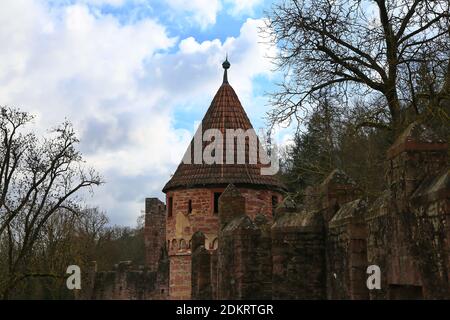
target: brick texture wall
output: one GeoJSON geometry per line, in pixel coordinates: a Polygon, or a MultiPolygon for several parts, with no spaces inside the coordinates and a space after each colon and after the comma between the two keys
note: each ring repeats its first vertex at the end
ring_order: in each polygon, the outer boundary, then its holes
{"type": "Polygon", "coordinates": [[[146,204],[145,242],[146,246],[146,267],[134,269],[126,263],[119,264],[117,270],[110,272],[92,272],[87,277],[86,297],[102,299],[162,299],[170,295],[170,299],[372,299],[450,299],[450,173],[448,169],[446,144],[434,138],[430,131],[420,126],[411,126],[388,152],[386,189],[375,202],[367,204],[361,197],[357,184],[341,170],[334,170],[320,185],[307,188],[302,206],[284,206],[274,216],[272,205],[273,195],[281,202],[281,194],[268,190],[240,188],[230,185],[226,188],[195,188],[171,191],[166,194],[172,208],[166,208],[158,199],[147,199],[146,204]],[[381,271],[381,289],[368,290],[366,286],[368,265],[377,265],[381,271]],[[214,192],[222,193],[218,205],[218,213],[214,212],[214,192]]]}
{"type": "Polygon", "coordinates": [[[191,257],[190,253],[178,253],[171,255],[169,258],[170,262],[169,289],[169,299],[178,300],[191,299],[191,257]]]}
{"type": "MultiPolygon", "coordinates": [[[[190,298],[191,278],[190,266],[192,247],[191,240],[192,236],[195,232],[200,231],[204,234],[205,238],[204,246],[206,250],[215,250],[218,245],[219,219],[218,214],[214,212],[214,193],[223,193],[226,188],[195,188],[171,191],[166,194],[167,199],[166,203],[169,203],[169,198],[172,198],[172,208],[167,208],[167,212],[171,211],[171,215],[168,214],[166,221],[166,238],[170,261],[170,286],[169,290],[171,298],[176,299],[190,298]],[[183,276],[178,274],[183,271],[183,276]],[[189,263],[189,268],[185,267],[189,263]]],[[[268,190],[244,188],[237,188],[243,197],[243,209],[242,214],[246,213],[249,217],[254,218],[258,215],[266,216],[270,222],[273,218],[272,196],[276,196],[278,201],[282,201],[282,196],[280,193],[268,190]]]]}

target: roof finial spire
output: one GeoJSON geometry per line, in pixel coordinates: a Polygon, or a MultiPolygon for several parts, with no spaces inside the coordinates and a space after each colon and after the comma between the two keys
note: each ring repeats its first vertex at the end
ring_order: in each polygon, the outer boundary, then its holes
{"type": "Polygon", "coordinates": [[[228,60],[228,52],[226,55],[226,58],[222,65],[224,69],[224,72],[223,83],[227,83],[228,84],[227,70],[229,69],[231,65],[228,60]]]}

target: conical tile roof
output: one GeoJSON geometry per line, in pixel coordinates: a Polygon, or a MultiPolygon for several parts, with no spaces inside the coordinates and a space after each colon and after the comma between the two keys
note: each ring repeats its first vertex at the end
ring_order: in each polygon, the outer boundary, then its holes
{"type": "MultiPolygon", "coordinates": [[[[242,140],[234,139],[234,152],[235,158],[232,164],[226,162],[227,147],[233,148],[226,143],[227,139],[227,129],[241,129],[245,131],[249,129],[253,129],[252,125],[234,90],[228,82],[227,71],[230,65],[226,60],[223,65],[225,70],[223,83],[217,92],[201,123],[202,134],[200,140],[208,129],[219,129],[223,136],[223,163],[206,164],[203,158],[201,161],[194,161],[195,137],[192,140],[183,160],[187,158],[191,161],[182,161],[171,178],[163,188],[163,192],[180,188],[189,188],[203,186],[225,186],[231,183],[237,186],[243,185],[278,190],[286,189],[274,175],[265,175],[261,174],[261,167],[269,167],[269,165],[263,165],[258,155],[256,163],[249,160],[249,150],[252,150],[251,146],[255,147],[258,152],[261,144],[257,138],[255,143],[251,143],[249,139],[242,140]],[[237,148],[244,148],[246,156],[244,163],[238,165],[237,158],[237,148]]],[[[210,142],[202,142],[202,155],[205,148],[210,142]]]]}

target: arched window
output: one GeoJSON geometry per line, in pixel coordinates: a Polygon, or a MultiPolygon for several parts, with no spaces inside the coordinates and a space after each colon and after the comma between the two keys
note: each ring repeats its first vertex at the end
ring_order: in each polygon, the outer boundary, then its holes
{"type": "Polygon", "coordinates": [[[188,203],[188,214],[191,214],[192,212],[192,200],[189,200],[188,203]]]}
{"type": "Polygon", "coordinates": [[[187,245],[185,240],[183,239],[181,239],[180,242],[180,250],[185,250],[187,249],[187,245]]]}
{"type": "Polygon", "coordinates": [[[172,242],[172,247],[171,245],[172,250],[177,250],[178,248],[178,244],[176,239],[173,239],[172,242]]]}

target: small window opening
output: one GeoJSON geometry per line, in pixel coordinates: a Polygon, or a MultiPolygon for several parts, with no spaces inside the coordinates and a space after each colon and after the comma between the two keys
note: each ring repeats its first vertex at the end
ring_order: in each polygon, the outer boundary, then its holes
{"type": "Polygon", "coordinates": [[[169,197],[168,200],[168,217],[171,217],[172,216],[173,208],[173,197],[169,197]]]}
{"type": "Polygon", "coordinates": [[[278,205],[278,197],[274,195],[273,197],[272,195],[272,214],[273,216],[278,205]]]}
{"type": "Polygon", "coordinates": [[[188,203],[188,214],[191,214],[192,212],[192,200],[189,200],[188,203]]]}
{"type": "Polygon", "coordinates": [[[222,193],[220,192],[215,192],[214,195],[214,214],[218,214],[219,210],[219,197],[220,197],[222,193]]]}

